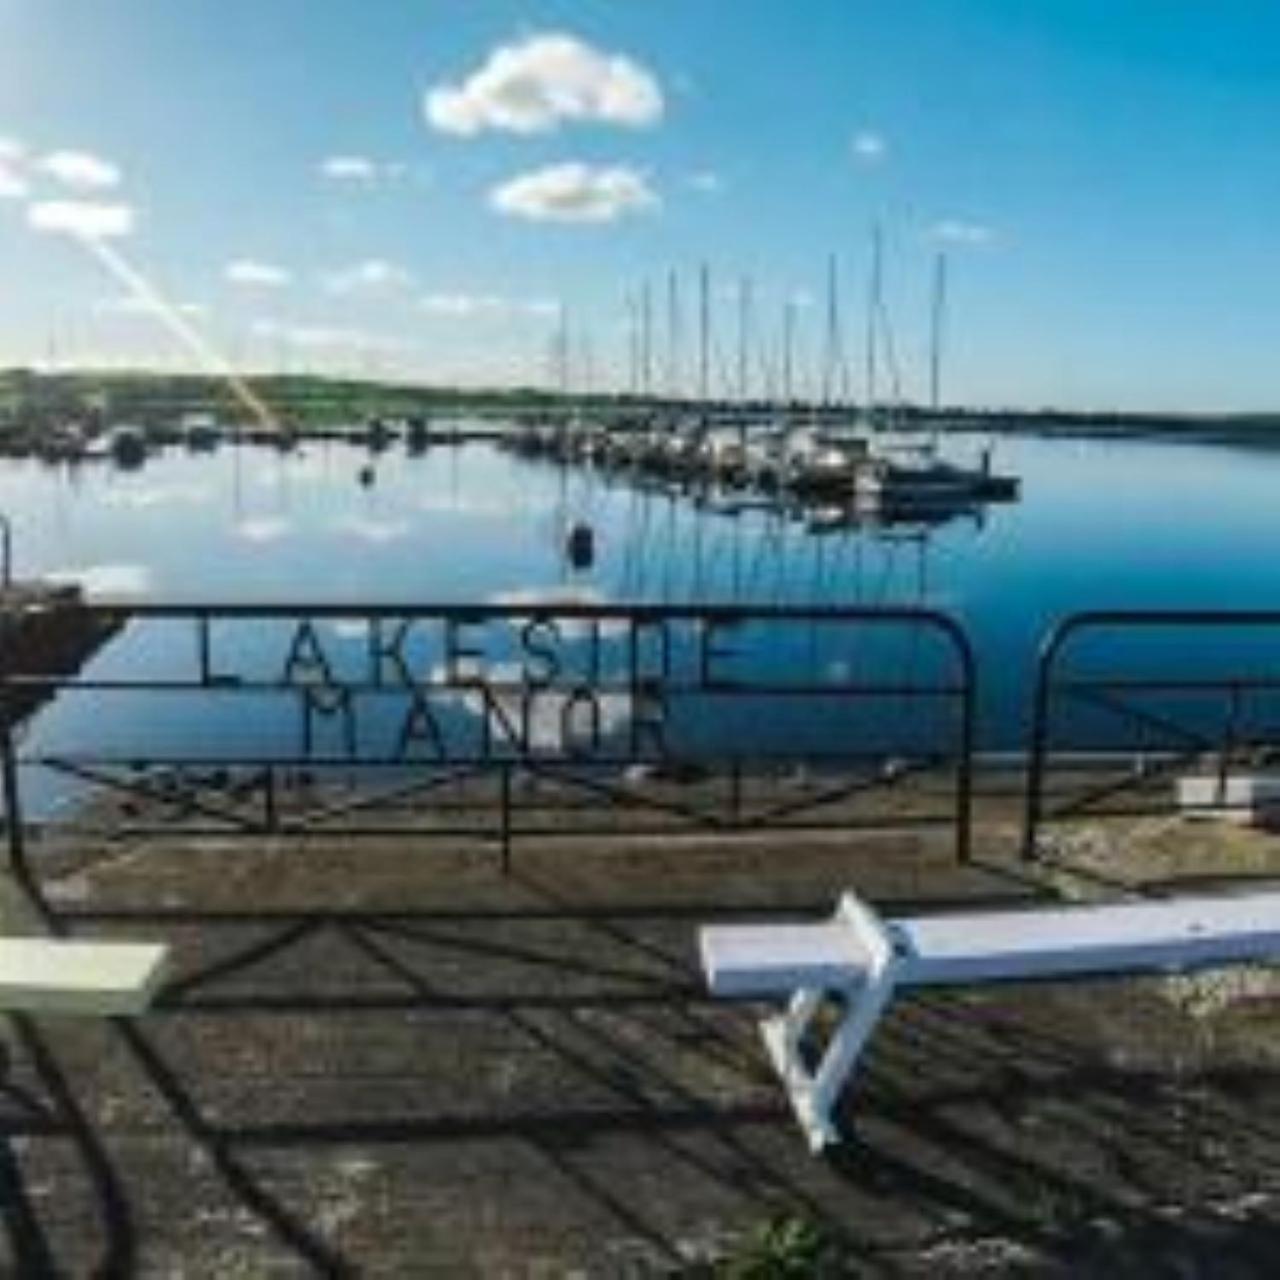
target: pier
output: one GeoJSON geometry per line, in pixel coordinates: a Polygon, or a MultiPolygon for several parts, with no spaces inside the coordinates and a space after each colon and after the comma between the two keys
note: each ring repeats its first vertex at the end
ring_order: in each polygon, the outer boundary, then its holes
{"type": "Polygon", "coordinates": [[[761,417],[700,417],[685,421],[639,418],[611,425],[586,422],[525,422],[500,440],[501,445],[527,458],[590,469],[608,480],[628,480],[641,486],[656,484],[705,497],[713,492],[740,500],[764,500],[814,523],[947,519],[990,503],[1016,501],[1021,487],[1017,477],[994,472],[989,451],[976,466],[962,466],[942,456],[934,442],[888,437],[847,416],[824,423],[761,417]]]}
{"type": "MultiPolygon", "coordinates": [[[[28,661],[4,672],[6,689],[47,689],[98,708],[123,695],[178,710],[189,738],[144,734],[121,753],[80,733],[18,735],[8,806],[10,867],[33,912],[57,935],[151,939],[173,948],[174,973],[147,1017],[92,1025],[18,1020],[5,1060],[15,1204],[0,1261],[26,1273],[238,1272],[618,1270],[694,1277],[750,1253],[763,1223],[820,1231],[838,1255],[916,1274],[993,1256],[1096,1270],[1115,1256],[1221,1257],[1223,1220],[1277,1212],[1274,1137],[1257,1117],[1280,1099],[1270,1061],[1278,989],[1265,972],[967,992],[904,1002],[879,1037],[848,1147],[825,1162],[810,1159],[761,1060],[753,1018],[706,995],[693,948],[699,922],[817,916],[851,882],[890,912],[1159,895],[1280,874],[1280,851],[1268,830],[1170,814],[1189,727],[1164,726],[1177,758],[1156,760],[1145,706],[1131,708],[1132,739],[1103,760],[1065,760],[1061,698],[1139,696],[1124,670],[1080,684],[1062,638],[1042,666],[1044,757],[1028,771],[1046,805],[1026,810],[1027,762],[971,764],[974,671],[961,629],[927,611],[826,610],[824,626],[928,629],[954,658],[934,674],[819,669],[809,682],[749,663],[751,625],[809,639],[806,611],[541,606],[136,606],[118,643],[168,633],[167,664],[46,679],[47,653],[28,629],[28,661]],[[894,736],[803,768],[796,738],[769,729],[807,699],[833,720],[894,736]],[[212,752],[205,735],[226,709],[269,698],[289,706],[291,753],[265,757],[253,739],[212,752]],[[674,736],[708,698],[751,706],[752,739],[682,751],[674,736]],[[92,794],[49,817],[22,808],[18,778],[42,769],[93,783],[92,794]],[[411,734],[363,734],[390,697],[411,714],[411,734]],[[516,713],[524,696],[556,700],[550,721],[516,713]],[[624,691],[634,731],[602,733],[624,691]],[[913,734],[911,724],[950,724],[951,737],[913,734]],[[835,701],[890,713],[832,715],[835,701]]],[[[1280,628],[1280,615],[1074,619],[1071,634],[1091,626],[1280,628]]],[[[1272,682],[1236,668],[1192,687],[1239,712],[1267,695],[1272,682]]],[[[1220,766],[1259,752],[1211,710],[1220,766]]],[[[1254,1259],[1248,1234],[1231,1256],[1254,1259]]]]}
{"type": "MultiPolygon", "coordinates": [[[[709,1000],[698,982],[692,938],[698,922],[817,917],[851,881],[889,910],[1024,905],[1062,893],[1165,892],[1169,854],[1134,827],[1082,826],[1065,854],[1035,875],[1019,875],[997,805],[980,822],[983,864],[961,869],[938,843],[910,836],[789,839],[786,852],[703,838],[599,841],[568,859],[553,837],[521,853],[518,876],[501,877],[480,846],[409,857],[404,840],[352,842],[319,834],[262,847],[176,833],[139,860],[118,843],[82,843],[74,857],[47,850],[47,890],[77,934],[167,940],[176,950],[175,978],[152,1017],[102,1026],[23,1022],[9,1049],[8,1087],[43,1104],[5,1123],[25,1193],[8,1259],[27,1265],[42,1254],[70,1274],[418,1273],[698,1275],[751,1249],[765,1223],[807,1225],[840,1255],[906,1275],[961,1274],[994,1256],[1103,1272],[1121,1256],[1264,1262],[1277,1201],[1273,1113],[1280,1089],[1266,1063],[1274,1030],[1275,987],[1174,979],[943,995],[905,1002],[886,1027],[856,1109],[856,1140],[835,1159],[812,1160],[765,1070],[750,1013],[709,1000]]],[[[1217,845],[1210,827],[1179,865],[1185,877],[1227,874],[1244,859],[1261,873],[1280,873],[1272,841],[1234,829],[1217,845]]],[[[137,816],[163,817],[161,798],[137,816]]]]}
{"type": "Polygon", "coordinates": [[[10,724],[17,724],[30,716],[56,693],[57,680],[76,674],[119,631],[125,616],[86,608],[78,585],[31,581],[13,581],[0,588],[0,674],[20,671],[50,678],[51,684],[44,689],[34,682],[20,689],[5,687],[5,713],[10,724]]]}

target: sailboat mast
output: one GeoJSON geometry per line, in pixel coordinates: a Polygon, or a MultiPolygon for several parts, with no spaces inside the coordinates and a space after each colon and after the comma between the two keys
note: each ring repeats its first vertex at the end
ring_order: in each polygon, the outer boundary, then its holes
{"type": "Polygon", "coordinates": [[[837,380],[837,369],[839,344],[838,268],[836,254],[829,255],[827,287],[827,325],[823,372],[822,399],[824,406],[830,406],[838,399],[837,380]]]}
{"type": "Polygon", "coordinates": [[[783,361],[782,382],[784,406],[790,406],[793,398],[792,371],[793,365],[793,351],[795,320],[795,304],[793,298],[788,297],[784,305],[783,330],[783,361]]]}
{"type": "Polygon", "coordinates": [[[931,319],[930,405],[935,415],[940,407],[941,385],[941,366],[945,333],[945,317],[947,282],[947,259],[944,252],[938,252],[934,266],[931,319]]]}
{"type": "Polygon", "coordinates": [[[705,263],[700,266],[699,280],[700,294],[699,300],[700,330],[699,368],[699,399],[705,403],[709,396],[710,303],[709,296],[710,291],[709,270],[705,263]]]}
{"type": "Polygon", "coordinates": [[[865,353],[866,367],[866,410],[869,418],[874,414],[877,398],[877,319],[880,308],[882,288],[882,232],[878,221],[872,227],[872,256],[868,290],[866,325],[866,349],[865,353]]]}
{"type": "Polygon", "coordinates": [[[569,342],[569,326],[567,306],[562,300],[559,307],[559,320],[557,334],[554,346],[554,374],[559,393],[562,398],[567,396],[569,388],[569,363],[570,359],[569,342]]]}
{"type": "Polygon", "coordinates": [[[739,294],[739,312],[738,379],[738,396],[740,401],[744,403],[748,400],[748,359],[752,295],[751,282],[749,278],[744,276],[740,281],[739,294]]]}
{"type": "Polygon", "coordinates": [[[641,306],[640,369],[642,395],[647,399],[653,392],[652,376],[652,300],[650,283],[647,279],[642,286],[641,306]]]}
{"type": "Polygon", "coordinates": [[[667,363],[668,395],[673,399],[678,399],[682,393],[680,358],[680,313],[678,277],[673,268],[667,272],[667,340],[668,344],[667,363]]]}
{"type": "Polygon", "coordinates": [[[629,395],[636,396],[639,391],[639,356],[638,352],[639,344],[636,301],[634,295],[628,292],[624,300],[627,342],[627,374],[626,387],[629,395]]]}

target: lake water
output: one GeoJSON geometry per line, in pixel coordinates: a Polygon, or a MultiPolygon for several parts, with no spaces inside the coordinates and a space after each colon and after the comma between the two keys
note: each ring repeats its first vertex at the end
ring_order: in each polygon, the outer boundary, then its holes
{"type": "MultiPolygon", "coordinates": [[[[0,508],[13,522],[17,574],[75,577],[94,595],[182,601],[501,602],[559,599],[606,603],[925,604],[954,613],[972,635],[982,675],[982,732],[987,745],[1009,745],[1020,735],[1037,640],[1057,618],[1085,608],[1280,607],[1280,454],[1216,446],[1027,438],[1002,439],[996,463],[1022,478],[1022,500],[928,530],[861,528],[819,534],[764,510],[725,513],[622,483],[610,487],[586,471],[527,461],[482,443],[407,456],[399,446],[376,458],[352,445],[313,442],[293,453],[250,447],[200,454],[171,449],[133,472],[94,462],[70,469],[21,460],[0,465],[0,508]],[[571,521],[588,521],[597,533],[595,563],[578,573],[565,563],[564,530],[571,521]]],[[[118,666],[155,659],[125,636],[109,659],[118,666]]],[[[986,441],[958,436],[946,448],[960,458],[972,457],[986,441]]],[[[77,733],[93,734],[92,719],[76,717],[77,733]]],[[[1250,659],[1270,663],[1270,645],[1250,659]]]]}

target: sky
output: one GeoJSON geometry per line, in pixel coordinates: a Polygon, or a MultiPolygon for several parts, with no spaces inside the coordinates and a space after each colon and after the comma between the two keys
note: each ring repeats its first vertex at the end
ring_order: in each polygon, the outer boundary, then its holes
{"type": "Polygon", "coordinates": [[[657,0],[0,0],[0,362],[309,370],[476,384],[548,383],[564,366],[573,385],[625,389],[644,377],[639,334],[648,290],[651,387],[695,389],[700,270],[707,268],[712,390],[738,392],[743,290],[747,290],[746,391],[779,392],[785,316],[792,316],[795,390],[865,392],[863,343],[874,226],[882,229],[884,309],[876,385],[919,399],[927,395],[931,282],[940,251],[949,264],[943,400],[977,406],[1216,410],[1280,409],[1280,5],[1219,0],[657,0]],[[829,257],[836,259],[839,359],[827,356],[829,257]],[[668,332],[670,280],[676,281],[677,341],[668,332]]]}

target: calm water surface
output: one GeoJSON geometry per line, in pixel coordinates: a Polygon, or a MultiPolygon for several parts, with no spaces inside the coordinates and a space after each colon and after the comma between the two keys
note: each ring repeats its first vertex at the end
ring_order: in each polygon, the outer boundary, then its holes
{"type": "MultiPolygon", "coordinates": [[[[74,577],[95,595],[181,601],[498,602],[559,598],[606,602],[805,604],[927,604],[957,614],[972,634],[983,674],[983,735],[992,745],[1017,733],[1037,639],[1052,621],[1075,610],[1103,607],[1280,607],[1280,455],[1222,447],[1141,442],[1049,441],[1029,438],[1001,441],[997,463],[1023,477],[1023,500],[931,529],[847,529],[820,535],[763,510],[729,514],[506,454],[486,445],[434,449],[414,458],[396,448],[372,461],[363,448],[313,443],[290,455],[258,448],[166,452],[132,473],[99,462],[68,470],[25,461],[0,464],[0,507],[13,522],[18,574],[74,577]],[[596,563],[581,573],[565,565],[563,530],[580,519],[597,530],[596,563]],[[373,465],[372,484],[361,484],[361,469],[373,465]]],[[[984,441],[959,438],[947,444],[956,456],[972,456],[984,441]]],[[[128,637],[110,659],[130,664],[128,637]]]]}

